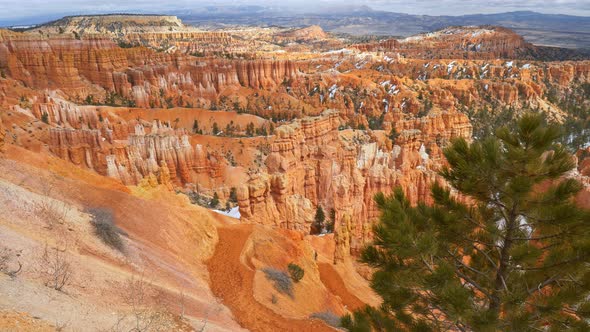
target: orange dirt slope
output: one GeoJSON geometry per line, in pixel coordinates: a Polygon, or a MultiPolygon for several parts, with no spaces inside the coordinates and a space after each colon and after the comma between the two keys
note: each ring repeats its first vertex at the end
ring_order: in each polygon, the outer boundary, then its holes
{"type": "Polygon", "coordinates": [[[338,273],[334,269],[331,264],[325,263],[318,263],[318,265],[322,282],[332,293],[340,297],[349,310],[354,311],[362,308],[367,305],[356,296],[348,291],[344,282],[338,273]]]}
{"type": "Polygon", "coordinates": [[[218,227],[219,241],[212,258],[207,262],[210,278],[210,286],[214,294],[223,300],[224,305],[230,308],[236,319],[242,327],[255,331],[334,331],[334,329],[317,320],[298,320],[284,318],[256,301],[253,294],[254,271],[241,263],[240,259],[242,250],[252,231],[252,226],[241,225],[218,227]]]}

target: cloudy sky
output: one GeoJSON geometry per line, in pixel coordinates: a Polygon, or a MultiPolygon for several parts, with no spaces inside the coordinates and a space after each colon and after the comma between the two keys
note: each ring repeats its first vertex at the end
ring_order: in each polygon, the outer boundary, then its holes
{"type": "Polygon", "coordinates": [[[491,13],[521,10],[532,10],[545,13],[566,14],[584,16],[590,16],[590,0],[521,0],[517,1],[495,0],[358,0],[351,1],[347,0],[176,0],[172,1],[160,0],[0,0],[0,25],[27,23],[33,23],[38,19],[54,18],[69,14],[123,12],[156,13],[174,10],[193,10],[209,5],[242,5],[246,4],[261,5],[276,7],[290,7],[294,10],[307,10],[322,7],[349,5],[367,5],[374,9],[415,14],[440,15],[456,15],[480,13],[491,13]]]}

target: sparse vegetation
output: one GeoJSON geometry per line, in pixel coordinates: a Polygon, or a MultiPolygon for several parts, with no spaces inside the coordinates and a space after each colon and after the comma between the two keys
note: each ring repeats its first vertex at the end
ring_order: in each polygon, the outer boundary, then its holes
{"type": "Polygon", "coordinates": [[[237,189],[235,187],[231,187],[229,197],[229,201],[232,203],[237,204],[238,202],[237,193],[237,189]]]}
{"type": "Polygon", "coordinates": [[[45,123],[45,124],[49,124],[49,117],[47,112],[43,112],[41,116],[41,121],[45,123]]]}
{"type": "Polygon", "coordinates": [[[35,202],[35,208],[38,216],[45,222],[48,229],[53,229],[57,225],[61,225],[65,223],[70,211],[69,205],[65,202],[51,198],[54,191],[54,182],[48,182],[43,184],[41,191],[44,197],[35,202]]]}
{"type": "Polygon", "coordinates": [[[91,223],[93,226],[95,235],[105,244],[119,251],[124,252],[124,244],[121,235],[122,231],[116,225],[114,216],[112,211],[104,208],[91,208],[86,211],[91,215],[91,223]]]}
{"type": "Polygon", "coordinates": [[[298,265],[294,263],[289,263],[288,266],[288,270],[292,280],[296,283],[300,281],[304,276],[305,270],[298,265]]]}
{"type": "Polygon", "coordinates": [[[119,41],[118,44],[119,47],[122,48],[131,48],[139,46],[135,44],[135,43],[123,41],[119,41]]]}
{"type": "Polygon", "coordinates": [[[325,214],[322,207],[318,205],[315,216],[314,221],[311,228],[311,233],[314,234],[319,234],[323,232],[324,230],[325,214]]]}
{"type": "Polygon", "coordinates": [[[146,280],[146,276],[142,273],[138,275],[134,274],[125,282],[122,291],[124,303],[129,307],[129,311],[118,313],[118,319],[110,331],[117,332],[129,331],[136,332],[169,331],[176,329],[176,324],[174,320],[173,315],[165,304],[161,301],[161,297],[159,292],[150,281],[146,280]]]}
{"type": "Polygon", "coordinates": [[[193,133],[198,134],[202,134],[202,129],[199,128],[199,124],[198,120],[195,119],[193,123],[193,127],[192,129],[193,133]]]}
{"type": "Polygon", "coordinates": [[[219,197],[217,193],[218,192],[214,192],[213,196],[209,204],[211,208],[216,208],[219,206],[220,200],[219,202],[219,197]]]}
{"type": "Polygon", "coordinates": [[[12,249],[2,247],[0,250],[0,273],[4,273],[14,279],[22,270],[22,266],[21,262],[17,260],[16,264],[12,262],[21,255],[21,251],[16,251],[12,249]],[[18,267],[14,268],[14,265],[18,265],[18,267]]]}
{"type": "Polygon", "coordinates": [[[292,298],[294,297],[293,288],[293,283],[291,278],[286,272],[276,269],[267,267],[262,270],[264,272],[267,279],[273,282],[275,289],[280,292],[287,295],[292,298]]]}
{"type": "Polygon", "coordinates": [[[339,328],[342,326],[340,317],[330,311],[322,311],[324,312],[319,312],[311,314],[310,317],[312,319],[319,319],[323,321],[330,326],[337,328],[339,328]]]}
{"type": "Polygon", "coordinates": [[[329,233],[333,233],[334,231],[334,227],[336,220],[336,212],[334,208],[332,208],[331,210],[330,208],[330,213],[329,217],[330,217],[329,221],[326,225],[326,232],[329,233]]]}
{"type": "Polygon", "coordinates": [[[73,275],[73,268],[67,256],[67,245],[63,248],[51,247],[46,243],[44,247],[42,255],[39,258],[38,264],[39,272],[46,286],[54,289],[61,292],[66,286],[70,285],[73,275]]]}
{"type": "Polygon", "coordinates": [[[186,193],[190,200],[192,204],[194,204],[205,207],[209,207],[211,205],[209,205],[211,200],[209,197],[202,195],[198,192],[193,190],[186,193]]]}
{"type": "Polygon", "coordinates": [[[393,126],[388,136],[389,139],[394,143],[395,143],[397,138],[399,137],[399,133],[396,130],[393,126]]]}

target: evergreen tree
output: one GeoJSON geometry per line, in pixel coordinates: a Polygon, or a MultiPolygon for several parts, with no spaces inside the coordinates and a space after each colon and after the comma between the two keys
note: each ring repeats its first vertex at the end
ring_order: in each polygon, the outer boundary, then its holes
{"type": "Polygon", "coordinates": [[[198,120],[195,119],[193,125],[193,133],[198,133],[199,131],[199,125],[198,120]]]}
{"type": "Polygon", "coordinates": [[[289,263],[288,266],[288,270],[292,280],[297,283],[298,282],[304,277],[304,269],[302,268],[298,265],[294,263],[289,263]]]}
{"type": "Polygon", "coordinates": [[[229,201],[233,203],[238,203],[237,193],[237,189],[235,187],[231,187],[229,197],[229,201]]]}
{"type": "Polygon", "coordinates": [[[557,125],[544,126],[541,116],[528,114],[522,117],[513,130],[502,128],[492,137],[469,144],[463,139],[454,140],[444,151],[448,166],[439,173],[469,204],[451,194],[451,190],[436,183],[432,188],[433,206],[419,204],[413,208],[399,188],[389,198],[380,193],[374,198],[382,214],[374,229],[375,243],[363,250],[362,260],[376,269],[370,284],[385,300],[379,309],[369,308],[344,317],[343,323],[350,331],[387,330],[532,331],[589,330],[590,306],[590,211],[581,209],[574,203],[574,196],[583,188],[579,182],[565,176],[575,165],[572,157],[563,146],[554,143],[560,136],[557,125]]]}
{"type": "Polygon", "coordinates": [[[219,203],[220,203],[218,194],[216,193],[218,192],[214,192],[213,196],[210,202],[210,205],[213,209],[214,208],[218,207],[219,203]]]}
{"type": "Polygon", "coordinates": [[[254,126],[253,122],[250,122],[246,127],[246,136],[250,137],[254,136],[255,129],[254,126]]]}
{"type": "Polygon", "coordinates": [[[328,233],[332,233],[334,232],[334,228],[336,217],[336,213],[334,208],[331,208],[329,214],[329,220],[330,220],[326,225],[326,232],[328,233]]]}
{"type": "Polygon", "coordinates": [[[317,234],[321,233],[324,227],[325,215],[325,214],[322,207],[318,205],[315,216],[313,225],[312,226],[312,232],[313,234],[317,234]]]}
{"type": "Polygon", "coordinates": [[[219,132],[219,128],[217,122],[214,122],[212,127],[212,131],[213,135],[217,135],[219,132]]]}
{"type": "Polygon", "coordinates": [[[393,126],[388,137],[394,144],[396,140],[399,136],[399,134],[393,126]]]}

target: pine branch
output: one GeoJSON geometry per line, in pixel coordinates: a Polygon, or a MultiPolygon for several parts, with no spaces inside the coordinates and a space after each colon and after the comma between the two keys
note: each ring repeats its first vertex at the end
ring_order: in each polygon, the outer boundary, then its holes
{"type": "MultiPolygon", "coordinates": [[[[462,267],[466,268],[471,271],[479,274],[491,281],[491,280],[488,275],[476,269],[465,264],[458,259],[454,256],[453,257],[455,264],[459,264],[462,267]]],[[[452,255],[448,250],[447,251],[448,253],[452,255]]]]}
{"type": "Polygon", "coordinates": [[[486,296],[486,297],[491,298],[491,294],[483,287],[471,278],[463,273],[458,269],[456,267],[455,271],[458,276],[466,281],[486,296]]]}
{"type": "Polygon", "coordinates": [[[536,287],[531,288],[527,291],[529,295],[531,295],[535,292],[540,292],[543,288],[547,286],[557,279],[561,274],[562,273],[558,273],[553,276],[547,279],[536,287]]]}

